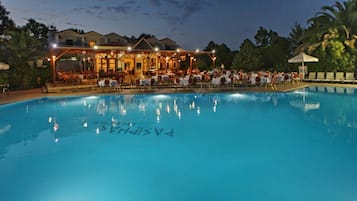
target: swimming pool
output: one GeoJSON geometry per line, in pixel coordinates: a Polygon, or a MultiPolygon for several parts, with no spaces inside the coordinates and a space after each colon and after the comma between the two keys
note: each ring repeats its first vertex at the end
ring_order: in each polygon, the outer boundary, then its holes
{"type": "Polygon", "coordinates": [[[300,201],[334,201],[338,200],[351,201],[357,199],[357,90],[348,88],[312,87],[288,93],[227,93],[203,94],[134,95],[94,96],[82,97],[51,97],[0,106],[0,199],[6,201],[60,201],[65,200],[88,201],[131,200],[135,201],[162,200],[214,200],[275,201],[279,200],[300,201]]]}

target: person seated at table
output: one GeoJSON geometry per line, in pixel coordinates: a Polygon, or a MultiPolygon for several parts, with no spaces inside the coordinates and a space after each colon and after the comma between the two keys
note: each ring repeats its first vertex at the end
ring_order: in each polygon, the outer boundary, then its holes
{"type": "Polygon", "coordinates": [[[210,80],[210,76],[208,72],[206,70],[204,73],[203,71],[202,77],[202,81],[206,81],[209,82],[210,80]]]}
{"type": "Polygon", "coordinates": [[[184,76],[186,77],[181,77],[180,80],[180,85],[185,86],[187,86],[189,83],[189,75],[184,76]]]}
{"type": "Polygon", "coordinates": [[[98,81],[98,86],[100,87],[104,87],[105,85],[105,80],[103,79],[98,81]]]}
{"type": "Polygon", "coordinates": [[[212,84],[215,85],[219,85],[221,83],[221,79],[219,75],[215,73],[213,76],[212,80],[211,81],[212,84]]]}
{"type": "Polygon", "coordinates": [[[115,87],[117,84],[117,80],[114,79],[116,78],[113,78],[109,80],[109,86],[111,87],[115,87]]]}

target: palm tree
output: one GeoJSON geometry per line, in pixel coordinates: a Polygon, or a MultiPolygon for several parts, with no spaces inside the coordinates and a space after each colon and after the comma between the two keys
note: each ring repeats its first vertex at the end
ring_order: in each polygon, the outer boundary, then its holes
{"type": "Polygon", "coordinates": [[[355,69],[355,65],[357,61],[357,50],[356,46],[357,34],[357,0],[348,0],[344,2],[337,2],[331,6],[325,6],[312,18],[307,21],[311,24],[310,25],[305,32],[302,39],[303,43],[298,47],[296,51],[306,51],[319,57],[320,61],[318,65],[324,70],[330,70],[334,71],[338,70],[347,71],[351,71],[355,69]]]}
{"type": "Polygon", "coordinates": [[[343,3],[337,2],[332,6],[326,6],[322,7],[320,12],[317,13],[315,17],[311,18],[308,22],[311,23],[310,31],[308,35],[316,34],[320,37],[317,43],[309,44],[309,49],[313,50],[321,45],[323,49],[328,45],[330,40],[338,40],[344,43],[348,47],[352,49],[356,49],[357,31],[357,0],[349,0],[343,3]]]}
{"type": "Polygon", "coordinates": [[[290,44],[290,56],[295,53],[296,54],[300,52],[293,52],[298,49],[297,48],[303,44],[303,37],[305,33],[306,30],[300,24],[296,23],[295,24],[291,32],[290,32],[288,40],[289,40],[290,44]]]}

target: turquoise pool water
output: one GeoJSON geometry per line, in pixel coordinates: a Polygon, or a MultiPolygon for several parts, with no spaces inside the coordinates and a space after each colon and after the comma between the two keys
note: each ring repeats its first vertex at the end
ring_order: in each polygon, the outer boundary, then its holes
{"type": "Polygon", "coordinates": [[[44,98],[18,103],[0,106],[0,200],[7,201],[111,201],[115,200],[136,201],[191,201],[204,200],[234,201],[238,200],[251,201],[355,201],[357,197],[357,90],[344,88],[311,87],[289,93],[228,93],[204,94],[136,95],[44,98]]]}

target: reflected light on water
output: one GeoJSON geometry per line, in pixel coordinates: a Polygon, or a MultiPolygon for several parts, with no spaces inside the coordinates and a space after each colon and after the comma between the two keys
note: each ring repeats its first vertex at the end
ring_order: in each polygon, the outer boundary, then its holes
{"type": "Polygon", "coordinates": [[[292,92],[295,94],[304,95],[308,95],[309,93],[310,92],[303,90],[305,91],[299,90],[297,91],[292,92]]]}
{"type": "Polygon", "coordinates": [[[181,118],[181,112],[179,111],[178,110],[177,114],[179,121],[181,118]]]}
{"type": "Polygon", "coordinates": [[[141,103],[142,104],[139,104],[138,108],[139,106],[139,111],[144,112],[145,112],[145,105],[141,103]]]}
{"type": "Polygon", "coordinates": [[[163,100],[171,98],[170,97],[170,96],[162,94],[157,95],[153,96],[153,99],[158,100],[163,100]]]}
{"type": "Polygon", "coordinates": [[[245,94],[235,93],[228,96],[231,97],[229,98],[235,99],[248,100],[253,98],[245,94]]]}
{"type": "Polygon", "coordinates": [[[96,96],[87,96],[89,97],[85,97],[85,99],[90,100],[94,99],[98,99],[100,97],[96,96]]]}
{"type": "Polygon", "coordinates": [[[55,122],[54,122],[53,126],[53,130],[56,132],[59,128],[59,124],[55,122]]]}
{"type": "Polygon", "coordinates": [[[8,124],[2,127],[0,127],[0,134],[4,134],[11,130],[11,126],[12,125],[8,124]]]}
{"type": "Polygon", "coordinates": [[[169,115],[171,109],[170,108],[170,107],[167,103],[166,110],[169,115]]]}
{"type": "Polygon", "coordinates": [[[126,115],[127,114],[127,110],[123,107],[125,106],[121,106],[120,108],[120,112],[122,115],[126,115]]]}

